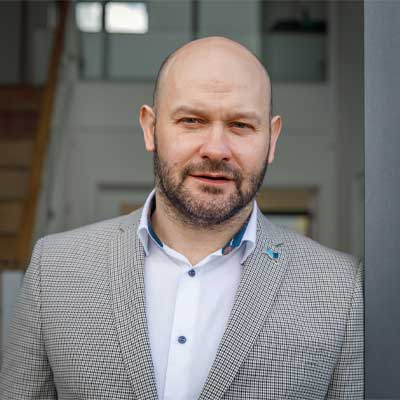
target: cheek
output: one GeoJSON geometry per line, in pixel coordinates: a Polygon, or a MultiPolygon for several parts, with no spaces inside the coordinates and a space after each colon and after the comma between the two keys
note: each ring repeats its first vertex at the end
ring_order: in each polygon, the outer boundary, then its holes
{"type": "Polygon", "coordinates": [[[236,146],[235,156],[242,169],[246,175],[251,175],[263,168],[266,160],[268,150],[267,141],[265,140],[259,140],[255,141],[249,141],[245,143],[243,142],[236,146]]]}
{"type": "Polygon", "coordinates": [[[192,140],[190,141],[185,138],[179,137],[173,138],[169,137],[158,140],[158,145],[157,150],[161,158],[167,162],[172,166],[176,167],[181,166],[185,164],[194,160],[196,156],[198,145],[192,140]]]}

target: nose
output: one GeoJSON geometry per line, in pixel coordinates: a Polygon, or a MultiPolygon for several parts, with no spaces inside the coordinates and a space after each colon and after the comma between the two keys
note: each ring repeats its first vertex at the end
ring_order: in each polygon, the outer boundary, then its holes
{"type": "Polygon", "coordinates": [[[231,157],[231,152],[227,137],[225,132],[223,124],[214,124],[210,129],[209,134],[205,136],[204,142],[202,144],[200,148],[200,157],[212,160],[220,160],[229,161],[231,157]]]}

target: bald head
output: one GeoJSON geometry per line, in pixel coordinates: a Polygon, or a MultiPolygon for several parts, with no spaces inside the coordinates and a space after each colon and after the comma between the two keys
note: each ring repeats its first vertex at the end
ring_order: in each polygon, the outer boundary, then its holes
{"type": "Polygon", "coordinates": [[[267,166],[273,162],[277,140],[281,129],[281,116],[275,115],[272,119],[270,114],[271,86],[267,72],[257,58],[247,49],[234,41],[219,37],[210,37],[191,42],[175,51],[163,64],[159,73],[153,107],[142,105],[139,118],[143,131],[146,150],[154,153],[154,164],[156,176],[157,202],[161,199],[183,222],[196,226],[205,221],[208,228],[211,223],[219,226],[233,216],[251,208],[251,201],[262,183],[267,166]]]}
{"type": "Polygon", "coordinates": [[[169,55],[163,62],[158,72],[153,94],[153,107],[156,110],[162,101],[166,91],[166,86],[175,80],[185,76],[189,73],[196,76],[207,73],[211,84],[217,84],[220,76],[226,79],[226,75],[230,73],[232,78],[240,82],[250,78],[257,81],[257,87],[261,89],[261,96],[265,97],[266,108],[270,118],[272,115],[272,91],[270,79],[267,70],[255,55],[242,45],[232,40],[222,37],[209,37],[196,40],[188,43],[179,48],[169,55]]]}

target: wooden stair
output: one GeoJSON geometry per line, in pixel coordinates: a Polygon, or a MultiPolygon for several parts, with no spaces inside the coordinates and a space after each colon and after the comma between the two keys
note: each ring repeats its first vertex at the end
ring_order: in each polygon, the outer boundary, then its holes
{"type": "Polygon", "coordinates": [[[5,269],[13,269],[21,267],[18,262],[18,251],[24,204],[26,200],[28,181],[33,155],[33,145],[38,122],[43,91],[41,88],[25,86],[0,86],[0,268],[5,269]]]}
{"type": "Polygon", "coordinates": [[[46,83],[43,88],[27,86],[0,86],[0,269],[27,269],[31,253],[35,219],[42,182],[43,169],[50,137],[50,131],[58,77],[58,72],[61,61],[69,4],[66,0],[56,2],[58,22],[54,31],[53,42],[46,83]]]}

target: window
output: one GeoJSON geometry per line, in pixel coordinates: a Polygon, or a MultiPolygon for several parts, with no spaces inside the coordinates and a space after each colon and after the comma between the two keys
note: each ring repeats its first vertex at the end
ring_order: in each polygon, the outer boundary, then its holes
{"type": "Polygon", "coordinates": [[[93,2],[83,3],[76,3],[75,13],[77,25],[80,31],[85,32],[100,32],[102,29],[102,7],[101,3],[97,2],[93,2]]]}
{"type": "Polygon", "coordinates": [[[222,35],[242,43],[257,54],[261,60],[265,60],[272,80],[286,82],[314,82],[323,83],[328,79],[329,57],[329,38],[328,21],[330,13],[326,0],[267,0],[227,0],[219,1],[205,0],[199,1],[185,0],[76,0],[75,6],[76,20],[79,31],[80,69],[81,77],[88,79],[119,80],[154,80],[160,64],[167,55],[180,46],[193,39],[213,35],[222,35]]]}
{"type": "Polygon", "coordinates": [[[106,9],[105,27],[107,32],[114,33],[130,33],[143,34],[148,32],[148,17],[147,8],[144,3],[123,3],[113,2],[108,4],[107,2],[106,9]]]}
{"type": "Polygon", "coordinates": [[[118,80],[153,80],[162,61],[171,52],[194,37],[191,24],[193,18],[193,5],[191,0],[136,1],[124,0],[99,0],[95,1],[79,0],[75,4],[76,23],[79,32],[80,72],[81,77],[85,79],[118,80]]]}
{"type": "Polygon", "coordinates": [[[111,33],[121,33],[144,34],[148,32],[149,28],[149,21],[147,7],[145,3],[139,2],[109,2],[105,3],[97,2],[77,2],[75,10],[77,25],[80,31],[89,33],[105,31],[111,33]],[[103,27],[103,12],[105,12],[105,27],[103,27]]]}

